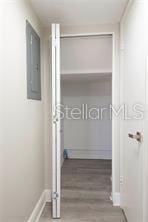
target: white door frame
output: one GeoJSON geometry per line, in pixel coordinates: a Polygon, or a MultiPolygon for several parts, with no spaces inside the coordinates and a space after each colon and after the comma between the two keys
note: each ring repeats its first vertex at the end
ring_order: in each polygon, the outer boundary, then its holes
{"type": "Polygon", "coordinates": [[[60,198],[61,184],[60,180],[61,176],[61,173],[60,168],[61,170],[60,155],[61,150],[60,141],[60,114],[57,110],[57,109],[60,104],[60,28],[59,24],[52,24],[52,34],[51,38],[52,50],[52,57],[51,55],[52,63],[52,217],[55,218],[60,218],[60,198]]]}
{"type": "MultiPolygon", "coordinates": [[[[116,32],[112,31],[114,32],[99,32],[89,33],[69,34],[61,34],[61,38],[83,37],[99,36],[106,36],[111,35],[112,37],[112,105],[116,108],[118,108],[119,103],[119,99],[118,97],[120,89],[119,84],[119,72],[116,71],[117,68],[116,67],[118,62],[116,57],[116,48],[117,42],[116,44],[117,39],[116,32]]],[[[117,155],[119,148],[119,142],[117,142],[117,138],[119,138],[119,121],[116,117],[112,115],[112,192],[111,196],[112,194],[113,205],[120,205],[120,197],[118,197],[116,189],[116,185],[117,181],[120,185],[120,176],[117,175],[116,170],[120,165],[120,163],[119,166],[116,165],[120,162],[120,156],[117,156],[117,155]]]]}

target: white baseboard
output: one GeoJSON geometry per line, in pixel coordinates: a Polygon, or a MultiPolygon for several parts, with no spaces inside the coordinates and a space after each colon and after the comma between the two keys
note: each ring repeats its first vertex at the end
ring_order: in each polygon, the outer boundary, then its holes
{"type": "Polygon", "coordinates": [[[120,206],[120,193],[113,193],[112,197],[113,205],[116,206],[120,206]]]}
{"type": "Polygon", "coordinates": [[[67,149],[68,153],[68,157],[72,159],[72,158],[75,159],[112,159],[112,153],[111,149],[101,150],[84,150],[80,149],[82,150],[74,149],[67,149]]]}
{"type": "Polygon", "coordinates": [[[43,192],[45,192],[46,200],[46,202],[51,202],[51,190],[47,189],[43,192]]]}
{"type": "Polygon", "coordinates": [[[42,213],[43,210],[45,206],[46,202],[51,202],[51,191],[46,189],[46,190],[43,191],[34,209],[27,222],[38,222],[42,213]]]}

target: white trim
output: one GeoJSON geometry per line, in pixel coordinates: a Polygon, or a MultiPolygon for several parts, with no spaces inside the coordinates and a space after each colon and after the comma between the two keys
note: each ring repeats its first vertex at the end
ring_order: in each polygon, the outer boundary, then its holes
{"type": "Polygon", "coordinates": [[[60,102],[60,25],[58,24],[52,24],[52,57],[51,55],[52,63],[52,194],[57,196],[55,197],[57,198],[53,198],[52,203],[52,217],[55,218],[60,218],[60,195],[61,187],[60,183],[61,171],[60,173],[61,167],[61,160],[60,151],[61,153],[60,146],[61,143],[60,138],[60,112],[57,112],[57,106],[59,106],[60,102]]]}
{"type": "Polygon", "coordinates": [[[113,202],[113,206],[120,206],[120,193],[113,193],[112,197],[111,198],[113,202]]]}
{"type": "Polygon", "coordinates": [[[60,24],[56,24],[56,61],[56,82],[57,92],[55,89],[56,93],[56,99],[55,103],[56,107],[56,115],[58,119],[57,123],[56,124],[56,153],[56,166],[57,172],[54,173],[57,173],[56,177],[56,190],[58,197],[57,195],[56,204],[56,217],[54,218],[60,218],[61,212],[61,205],[60,207],[61,201],[61,132],[60,134],[61,127],[60,112],[57,111],[57,105],[58,107],[60,103],[61,105],[61,84],[60,80],[61,76],[60,71],[60,24]]]}
{"type": "Polygon", "coordinates": [[[42,213],[43,210],[45,206],[46,202],[51,202],[51,191],[46,189],[46,190],[43,191],[40,197],[33,210],[28,220],[26,221],[29,222],[38,222],[42,213]]]}
{"type": "Polygon", "coordinates": [[[123,16],[122,16],[120,21],[120,25],[124,23],[126,17],[129,11],[131,6],[134,1],[135,0],[129,0],[127,3],[127,4],[124,11],[123,16]]]}
{"type": "MultiPolygon", "coordinates": [[[[116,49],[117,41],[117,37],[115,32],[113,32],[112,35],[112,105],[114,106],[118,105],[117,96],[115,92],[115,90],[119,88],[119,82],[116,80],[120,70],[116,71],[117,67],[117,60],[116,53],[117,53],[116,49]]],[[[119,129],[117,128],[119,127],[118,120],[115,119],[113,115],[112,117],[112,193],[116,192],[115,191],[116,177],[116,158],[117,146],[116,141],[118,137],[117,133],[119,129]]],[[[119,94],[119,89],[118,92],[119,94]]]]}
{"type": "Polygon", "coordinates": [[[112,74],[112,70],[108,69],[104,70],[106,69],[102,70],[104,69],[100,70],[76,70],[78,71],[73,70],[69,70],[67,71],[63,70],[61,71],[61,75],[74,75],[72,74],[77,75],[89,75],[98,74],[96,75],[103,74],[110,74],[111,75],[112,74]]]}
{"type": "MultiPolygon", "coordinates": [[[[55,104],[57,92],[55,92],[56,86],[56,58],[55,60],[56,54],[56,28],[55,24],[52,24],[52,31],[51,29],[52,35],[52,42],[51,40],[52,46],[51,44],[52,51],[51,58],[52,66],[51,64],[52,78],[52,100],[51,98],[52,103],[51,108],[52,106],[52,134],[51,132],[52,138],[52,193],[56,193],[57,191],[56,187],[57,179],[57,178],[56,159],[57,155],[56,148],[56,119],[55,121],[56,113],[56,109],[55,111],[56,104],[55,104]]],[[[57,200],[53,199],[52,204],[52,216],[55,217],[56,217],[56,201],[57,200]]]]}
{"type": "Polygon", "coordinates": [[[125,19],[130,8],[132,3],[133,3],[133,0],[128,0],[128,2],[127,2],[122,16],[120,20],[120,24],[124,22],[125,19]]]}
{"type": "Polygon", "coordinates": [[[103,36],[108,37],[112,37],[113,32],[100,32],[98,33],[83,33],[69,34],[61,34],[60,38],[68,38],[83,37],[90,37],[93,36],[91,37],[95,36],[98,37],[96,36],[101,37],[105,37],[103,36]]]}
{"type": "Polygon", "coordinates": [[[46,203],[49,202],[51,202],[51,191],[52,190],[46,189],[44,190],[45,194],[46,203]]]}
{"type": "Polygon", "coordinates": [[[131,7],[134,1],[135,0],[130,0],[128,1],[126,6],[122,17],[121,16],[120,27],[120,50],[124,50],[124,43],[123,38],[124,40],[123,33],[124,23],[128,13],[129,13],[131,7]]]}

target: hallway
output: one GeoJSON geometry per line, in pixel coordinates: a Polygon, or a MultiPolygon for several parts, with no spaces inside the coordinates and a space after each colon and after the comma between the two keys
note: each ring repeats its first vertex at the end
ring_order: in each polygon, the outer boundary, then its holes
{"type": "MultiPolygon", "coordinates": [[[[125,222],[124,216],[121,209],[118,207],[113,207],[111,202],[109,198],[111,191],[111,182],[110,178],[111,174],[111,160],[93,160],[69,159],[64,162],[62,169],[62,190],[61,213],[61,220],[57,221],[66,222],[70,222],[68,221],[75,222],[125,222]]],[[[51,207],[48,203],[43,212],[39,222],[45,222],[52,221],[50,212],[49,208],[51,207]]]]}
{"type": "Polygon", "coordinates": [[[23,0],[0,0],[0,22],[2,33],[0,37],[0,99],[1,105],[0,116],[0,222],[127,222],[148,222],[148,117],[148,8],[148,0],[23,0]]]}

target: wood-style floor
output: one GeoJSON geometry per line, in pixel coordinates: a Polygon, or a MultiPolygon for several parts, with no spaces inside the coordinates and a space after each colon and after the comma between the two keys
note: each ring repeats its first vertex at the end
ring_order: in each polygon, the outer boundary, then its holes
{"type": "Polygon", "coordinates": [[[83,160],[69,159],[64,162],[62,169],[62,188],[61,211],[61,219],[55,220],[51,219],[51,208],[50,203],[46,205],[39,222],[49,222],[53,221],[64,222],[124,222],[126,221],[123,214],[122,210],[118,207],[113,207],[110,200],[111,188],[111,179],[110,181],[111,173],[111,161],[107,160],[83,160]]]}

